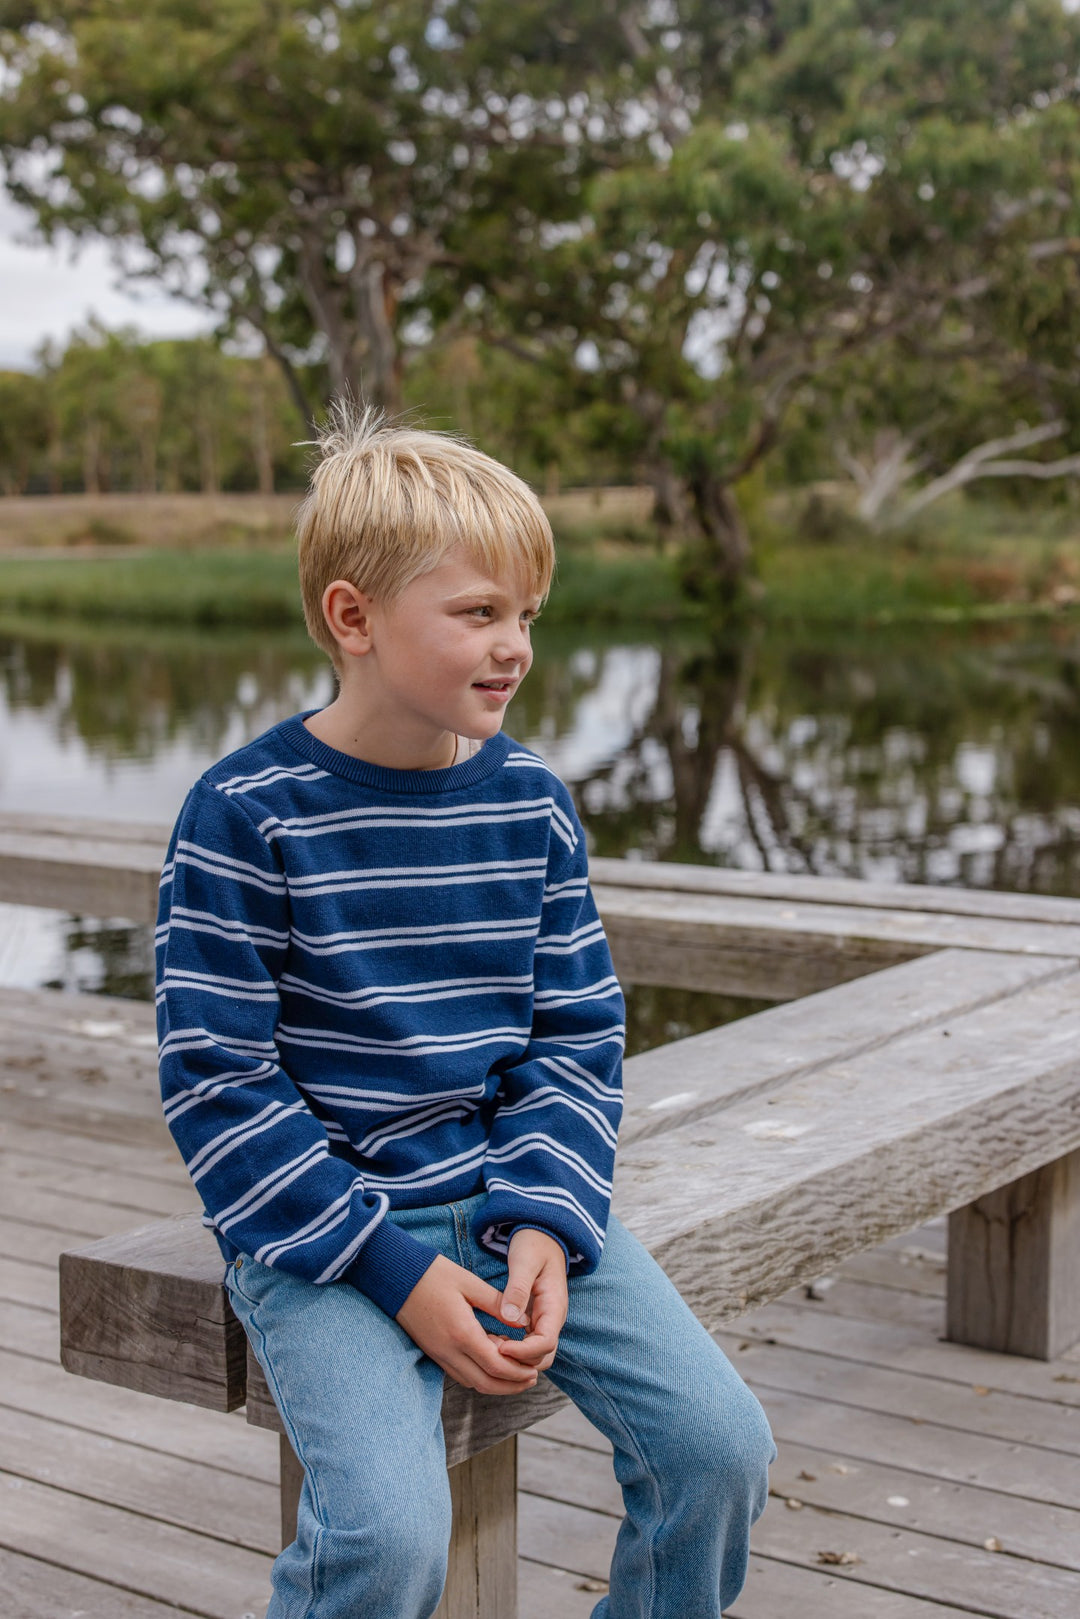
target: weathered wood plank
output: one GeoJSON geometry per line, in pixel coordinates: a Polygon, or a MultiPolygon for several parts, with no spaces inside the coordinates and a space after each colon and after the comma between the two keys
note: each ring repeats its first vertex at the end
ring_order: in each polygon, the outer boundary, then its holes
{"type": "Polygon", "coordinates": [[[61,1169],[45,1158],[0,1151],[0,1171],[11,1188],[31,1188],[49,1192],[58,1188],[64,1197],[75,1199],[81,1204],[92,1203],[131,1209],[137,1218],[167,1217],[199,1210],[199,1199],[181,1165],[181,1173],[157,1180],[124,1172],[110,1172],[96,1167],[80,1170],[74,1167],[61,1169]]]}
{"type": "Polygon", "coordinates": [[[1080,1376],[1069,1382],[1061,1380],[1068,1375],[1067,1363],[1030,1361],[938,1342],[939,1332],[910,1317],[904,1322],[832,1312],[829,1295],[823,1304],[807,1305],[786,1297],[741,1319],[735,1325],[738,1341],[733,1359],[739,1365],[741,1344],[749,1340],[770,1340],[817,1353],[839,1362],[852,1361],[935,1378],[965,1386],[997,1390],[1039,1400],[1054,1406],[1080,1407],[1080,1376]]]}
{"type": "Polygon", "coordinates": [[[917,1248],[887,1248],[883,1246],[849,1257],[837,1273],[838,1280],[906,1293],[914,1293],[943,1302],[945,1294],[946,1262],[945,1255],[924,1251],[917,1248]]]}
{"type": "Polygon", "coordinates": [[[1080,1458],[1080,1409],[1063,1407],[992,1388],[980,1395],[974,1385],[846,1360],[842,1361],[794,1345],[753,1340],[734,1334],[720,1333],[717,1338],[742,1375],[757,1388],[780,1390],[903,1418],[916,1410],[924,1423],[1080,1458]]]}
{"type": "Polygon", "coordinates": [[[7,1254],[0,1247],[0,1299],[7,1300],[55,1312],[58,1307],[58,1287],[55,1269],[50,1270],[40,1265],[32,1264],[7,1254]]]}
{"type": "Polygon", "coordinates": [[[819,1564],[823,1552],[852,1552],[858,1561],[837,1571],[843,1579],[861,1588],[876,1587],[961,1607],[992,1619],[1074,1619],[1080,1605],[1080,1574],[944,1540],[935,1536],[882,1525],[864,1518],[836,1515],[808,1507],[799,1512],[781,1511],[766,1512],[755,1529],[755,1549],[760,1553],[808,1568],[819,1564]]]}
{"type": "Polygon", "coordinates": [[[598,857],[589,862],[594,884],[629,889],[656,889],[672,893],[759,897],[785,904],[806,902],[884,910],[909,910],[962,916],[1080,926],[1080,900],[1039,894],[887,882],[864,879],[768,872],[676,862],[657,862],[598,857]]]}
{"type": "MultiPolygon", "coordinates": [[[[258,1479],[244,1479],[197,1461],[165,1455],[136,1444],[104,1438],[53,1419],[7,1409],[0,1424],[0,1472],[61,1489],[73,1497],[96,1501],[180,1527],[219,1542],[273,1555],[278,1550],[277,1529],[278,1492],[274,1485],[258,1479]]],[[[69,1508],[75,1515],[81,1510],[76,1498],[69,1508]]],[[[207,1558],[214,1556],[213,1545],[206,1546],[207,1558]]]]}
{"type": "Polygon", "coordinates": [[[1042,959],[985,952],[950,950],[744,1018],[737,1024],[692,1036],[635,1056],[625,1065],[626,1109],[620,1133],[621,1146],[703,1120],[738,1101],[766,1097],[797,1080],[806,1081],[830,1065],[869,1055],[918,1030],[950,1027],[950,1022],[1036,985],[1075,971],[1070,959],[1042,959]]]}
{"type": "MultiPolygon", "coordinates": [[[[949,1483],[901,1468],[851,1459],[843,1445],[843,1429],[836,1435],[841,1445],[832,1451],[817,1450],[781,1438],[778,1458],[770,1471],[771,1514],[783,1510],[786,1501],[934,1535],[982,1550],[986,1538],[994,1535],[1009,1554],[1080,1572],[1080,1510],[1030,1502],[961,1483],[949,1483]]],[[[622,1518],[621,1495],[614,1477],[610,1452],[585,1450],[533,1433],[520,1437],[520,1486],[533,1494],[622,1518]]]]}
{"type": "Polygon", "coordinates": [[[590,1619],[601,1593],[587,1589],[587,1582],[565,1570],[519,1557],[518,1571],[519,1587],[519,1619],[590,1619]]]}
{"type": "Polygon", "coordinates": [[[161,1116],[153,1006],[135,1001],[43,991],[0,989],[0,1101],[5,1121],[30,1127],[54,1127],[79,1136],[96,1136],[157,1152],[170,1147],[167,1129],[161,1116]]]}
{"type": "Polygon", "coordinates": [[[62,1568],[118,1585],[134,1593],[189,1610],[204,1619],[235,1619],[236,1614],[263,1612],[268,1597],[269,1557],[100,1503],[77,1498],[63,1490],[0,1474],[0,1547],[51,1562],[62,1568]]]}
{"type": "Polygon", "coordinates": [[[1080,1340],[1080,1151],[1073,1151],[952,1213],[949,1220],[947,1337],[954,1342],[1048,1361],[1080,1340]]]}
{"type": "Polygon", "coordinates": [[[895,1467],[850,1460],[843,1448],[819,1451],[784,1440],[769,1477],[774,1499],[769,1510],[776,1513],[787,1500],[893,1527],[919,1531],[984,1550],[987,1538],[996,1538],[1005,1554],[1080,1573],[1080,1510],[1032,1502],[960,1483],[950,1483],[895,1467]]]}
{"type": "Polygon", "coordinates": [[[1080,956],[1080,925],[1022,922],[906,910],[877,910],[863,906],[818,905],[811,902],[780,904],[770,900],[597,886],[594,892],[619,974],[629,982],[660,984],[777,1000],[793,999],[946,947],[1074,957],[1080,956]]]}
{"type": "Polygon", "coordinates": [[[729,1613],[728,1619],[971,1619],[971,1607],[960,1608],[865,1585],[854,1586],[841,1573],[824,1567],[809,1569],[755,1555],[750,1560],[748,1579],[743,1593],[729,1613]]]}
{"type": "Polygon", "coordinates": [[[832,1451],[840,1434],[846,1456],[921,1473],[946,1481],[976,1485],[1003,1494],[1062,1507],[1077,1507],[1077,1468],[1076,1457],[979,1434],[968,1434],[921,1420],[917,1408],[908,1416],[898,1416],[761,1385],[757,1390],[780,1442],[794,1441],[817,1450],[832,1451]]]}
{"type": "Polygon", "coordinates": [[[875,1320],[905,1325],[915,1322],[936,1336],[942,1336],[944,1319],[944,1296],[918,1293],[846,1280],[841,1274],[834,1272],[832,1276],[821,1278],[780,1297],[836,1316],[869,1317],[875,1320]]]}
{"type": "Polygon", "coordinates": [[[99,1242],[86,1249],[60,1256],[61,1360],[67,1371],[224,1411],[235,1409],[245,1398],[246,1344],[243,1331],[228,1306],[222,1282],[223,1264],[212,1238],[195,1217],[181,1217],[99,1242]]]}
{"type": "Polygon", "coordinates": [[[45,1190],[31,1186],[16,1187],[0,1181],[0,1217],[11,1224],[37,1227],[59,1233],[76,1229],[79,1242],[121,1234],[141,1218],[140,1211],[128,1204],[105,1203],[83,1199],[66,1197],[61,1187],[45,1190]]]}
{"type": "MultiPolygon", "coordinates": [[[[854,1060],[831,1063],[769,1095],[736,1102],[715,1116],[624,1147],[616,1173],[614,1210],[647,1244],[700,1317],[710,1325],[828,1270],[848,1254],[982,1194],[1080,1145],[1080,974],[1069,972],[929,1029],[916,1030],[854,1060]]],[[[736,1037],[742,1024],[717,1033],[736,1037]]]]}
{"type": "Polygon", "coordinates": [[[135,1391],[70,1376],[58,1365],[0,1349],[0,1415],[11,1409],[64,1422],[71,1428],[211,1465],[236,1477],[257,1477],[278,1487],[278,1446],[275,1438],[247,1425],[239,1412],[226,1419],[217,1412],[179,1405],[135,1391]]]}
{"type": "Polygon", "coordinates": [[[517,1619],[517,1439],[512,1437],[449,1470],[453,1523],[445,1591],[432,1619],[517,1619]]]}
{"type": "Polygon", "coordinates": [[[154,920],[163,849],[133,840],[125,842],[0,829],[0,897],[3,901],[102,917],[121,917],[141,922],[154,920]]]}
{"type": "Polygon", "coordinates": [[[118,1172],[136,1179],[158,1181],[164,1179],[186,1184],[189,1179],[177,1149],[167,1135],[156,1148],[141,1147],[135,1152],[129,1143],[93,1137],[74,1130],[64,1130],[47,1118],[30,1122],[16,1122],[5,1114],[0,1123],[0,1149],[9,1152],[24,1153],[49,1163],[118,1172]]]}
{"type": "Polygon", "coordinates": [[[51,1558],[43,1560],[0,1549],[0,1589],[4,1594],[6,1619],[188,1619],[193,1610],[142,1597],[104,1580],[96,1580],[57,1566],[51,1558]]]}
{"type": "Polygon", "coordinates": [[[20,1263],[55,1274],[60,1253],[66,1248],[77,1246],[86,1240],[85,1235],[70,1229],[62,1230],[52,1227],[26,1223],[8,1216],[0,1215],[0,1252],[17,1256],[20,1263]]]}
{"type": "Polygon", "coordinates": [[[21,1355],[51,1362],[57,1361],[59,1348],[59,1324],[57,1315],[2,1300],[0,1304],[0,1346],[21,1355]]]}

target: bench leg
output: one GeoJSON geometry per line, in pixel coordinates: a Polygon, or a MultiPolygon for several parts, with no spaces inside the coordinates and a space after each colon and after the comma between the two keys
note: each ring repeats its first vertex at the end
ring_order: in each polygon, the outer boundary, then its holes
{"type": "Polygon", "coordinates": [[[433,1619],[517,1619],[517,1436],[513,1436],[450,1469],[453,1521],[446,1589],[433,1619]]]}
{"type": "MultiPolygon", "coordinates": [[[[517,1619],[517,1440],[516,1435],[450,1469],[453,1521],[446,1589],[433,1619],[517,1619]]],[[[280,1480],[282,1544],[288,1544],[295,1536],[297,1508],[304,1475],[286,1435],[280,1434],[280,1480]]]]}
{"type": "Polygon", "coordinates": [[[1044,1360],[1052,1359],[1080,1339],[1080,1151],[1075,1151],[949,1215],[948,1234],[947,1339],[972,1346],[1044,1360]]]}
{"type": "Polygon", "coordinates": [[[281,1536],[283,1547],[291,1543],[296,1536],[297,1516],[300,1495],[304,1480],[303,1469],[292,1448],[286,1433],[279,1433],[279,1442],[281,1536]]]}

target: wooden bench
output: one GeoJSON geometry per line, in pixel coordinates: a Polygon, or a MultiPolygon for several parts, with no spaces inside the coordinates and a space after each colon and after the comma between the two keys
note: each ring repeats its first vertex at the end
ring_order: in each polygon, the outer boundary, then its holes
{"type": "MultiPolygon", "coordinates": [[[[958,1341],[1047,1358],[1080,1336],[1080,1287],[1076,1242],[1080,1192],[1080,961],[993,952],[945,951],[637,1057],[626,1064],[628,1108],[616,1184],[614,1208],[654,1253],[710,1328],[827,1271],[845,1256],[950,1211],[948,1335],[958,1341]]],[[[281,1430],[272,1399],[227,1305],[216,1247],[194,1216],[161,1222],[65,1255],[61,1262],[61,1358],[70,1371],[225,1411],[246,1403],[248,1421],[281,1430]]],[[[456,1513],[451,1572],[439,1619],[514,1619],[515,1600],[515,1434],[554,1410],[562,1398],[543,1380],[537,1392],[514,1400],[484,1399],[448,1385],[443,1412],[456,1513]]],[[[282,1537],[291,1537],[301,1476],[282,1437],[282,1537]]]]}
{"type": "MultiPolygon", "coordinates": [[[[593,878],[619,970],[627,981],[748,994],[788,1004],[631,1059],[614,1203],[710,1328],[829,1270],[844,1257],[942,1213],[949,1213],[948,1337],[980,1347],[1049,1358],[1080,1337],[1080,904],[1068,901],[596,860],[593,878]]],[[[71,1371],[226,1411],[245,1403],[249,1422],[281,1429],[269,1393],[227,1305],[216,1248],[196,1220],[182,1217],[64,1255],[61,1266],[62,1358],[71,1371]]],[[[515,1435],[561,1402],[544,1383],[533,1395],[508,1402],[447,1390],[444,1414],[455,1509],[451,1570],[439,1619],[513,1619],[515,1435]]],[[[105,1072],[92,1052],[108,1053],[108,1082],[100,1092],[110,1131],[148,1128],[138,1108],[129,1121],[124,1099],[155,1089],[151,1010],[139,1004],[20,993],[0,995],[0,1041],[31,1072],[42,1059],[44,1015],[53,1065],[35,1105],[62,1119],[74,1092],[105,1072]]],[[[0,898],[149,920],[164,837],[162,829],[87,825],[9,817],[0,822],[0,898]]],[[[282,1439],[282,1531],[291,1536],[300,1476],[282,1439]]]]}

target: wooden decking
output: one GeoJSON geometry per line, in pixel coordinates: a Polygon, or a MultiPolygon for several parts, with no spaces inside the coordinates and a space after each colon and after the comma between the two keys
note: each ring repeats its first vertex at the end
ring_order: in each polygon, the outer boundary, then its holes
{"type": "MultiPolygon", "coordinates": [[[[758,1527],[750,1581],[734,1612],[738,1619],[937,1619],[965,1613],[1004,1619],[1074,1619],[1080,1611],[1080,1350],[1043,1365],[941,1343],[944,1233],[935,1225],[849,1261],[816,1300],[801,1291],[737,1322],[720,1340],[767,1406],[780,1444],[771,1507],[758,1527]]],[[[261,1619],[277,1523],[277,1440],[242,1421],[70,1377],[57,1364],[56,1257],[62,1248],[192,1206],[188,1181],[156,1115],[156,1099],[104,1065],[53,1076],[22,1064],[11,1024],[0,1074],[0,1531],[0,1608],[6,1619],[261,1619]]],[[[521,1439],[521,1619],[585,1619],[602,1591],[620,1507],[600,1437],[572,1413],[560,1413],[521,1439]]],[[[110,1044],[105,1027],[85,1031],[105,1056],[110,1044]]]]}

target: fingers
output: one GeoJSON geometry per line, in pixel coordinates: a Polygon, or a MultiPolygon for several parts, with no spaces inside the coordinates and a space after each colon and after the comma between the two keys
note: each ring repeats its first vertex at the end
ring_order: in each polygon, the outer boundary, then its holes
{"type": "Polygon", "coordinates": [[[462,1270],[461,1293],[473,1308],[481,1309],[491,1316],[499,1318],[502,1313],[503,1296],[499,1291],[470,1272],[462,1270]]]}
{"type": "Polygon", "coordinates": [[[528,1248],[517,1247],[512,1243],[508,1260],[508,1277],[496,1313],[502,1320],[519,1327],[527,1322],[529,1304],[539,1271],[542,1267],[542,1257],[528,1248]]]}

